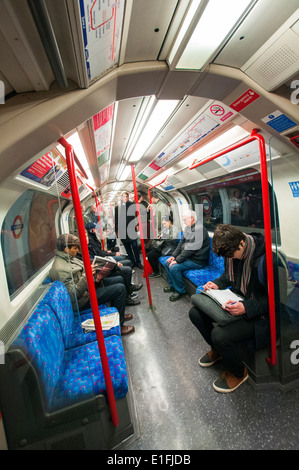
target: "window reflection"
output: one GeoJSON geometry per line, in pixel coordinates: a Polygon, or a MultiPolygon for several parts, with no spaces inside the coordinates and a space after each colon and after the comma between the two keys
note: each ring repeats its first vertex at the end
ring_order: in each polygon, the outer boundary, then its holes
{"type": "Polygon", "coordinates": [[[17,292],[28,280],[52,259],[55,253],[56,245],[55,217],[58,206],[58,199],[38,191],[28,190],[21,195],[8,212],[3,223],[1,233],[1,241],[6,273],[9,292],[11,296],[17,292]]]}
{"type": "MultiPolygon", "coordinates": [[[[194,185],[185,190],[191,199],[193,204],[203,204],[203,219],[205,227],[209,230],[214,231],[215,227],[220,223],[228,223],[240,227],[245,232],[249,232],[253,229],[263,231],[264,227],[262,193],[260,174],[257,170],[250,169],[233,173],[227,176],[211,180],[207,183],[202,183],[194,185]]],[[[269,184],[270,199],[271,225],[272,231],[276,226],[277,234],[277,242],[280,243],[278,214],[275,201],[275,208],[273,208],[273,198],[275,199],[271,186],[269,184]]]]}

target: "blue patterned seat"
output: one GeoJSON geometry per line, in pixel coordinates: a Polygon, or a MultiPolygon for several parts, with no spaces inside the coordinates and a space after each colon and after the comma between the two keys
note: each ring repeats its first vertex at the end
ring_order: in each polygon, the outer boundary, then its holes
{"type": "MultiPolygon", "coordinates": [[[[91,309],[86,310],[75,317],[68,292],[63,283],[59,281],[54,281],[50,288],[40,303],[45,304],[51,308],[57,317],[61,328],[66,350],[82,345],[95,341],[96,341],[96,332],[94,331],[84,333],[81,323],[87,319],[93,318],[92,311],[91,309]]],[[[100,316],[104,316],[118,311],[113,307],[106,307],[100,304],[99,308],[100,316]]],[[[103,330],[104,337],[115,335],[120,336],[120,326],[118,325],[108,330],[103,330]]]]}
{"type": "MultiPolygon", "coordinates": [[[[203,289],[201,288],[207,281],[215,279],[222,275],[224,271],[224,261],[223,257],[218,257],[212,250],[212,239],[210,236],[210,245],[209,264],[203,268],[196,270],[188,270],[184,271],[183,275],[190,280],[197,286],[196,293],[203,289]]],[[[164,266],[165,262],[169,256],[159,257],[159,262],[164,266]]]]}
{"type": "MultiPolygon", "coordinates": [[[[61,410],[65,408],[85,401],[96,395],[102,394],[106,397],[106,388],[98,345],[96,342],[66,350],[60,325],[55,314],[47,304],[41,302],[31,316],[9,349],[10,354],[21,354],[34,370],[34,376],[38,381],[39,388],[45,413],[61,410]]],[[[123,398],[127,394],[128,388],[128,383],[125,358],[121,338],[117,336],[111,336],[104,339],[115,397],[117,399],[123,398]]]]}

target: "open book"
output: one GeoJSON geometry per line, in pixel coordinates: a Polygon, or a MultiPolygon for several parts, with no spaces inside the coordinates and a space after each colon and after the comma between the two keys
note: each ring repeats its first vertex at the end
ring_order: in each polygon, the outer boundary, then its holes
{"type": "MultiPolygon", "coordinates": [[[[119,323],[119,316],[118,312],[113,312],[113,313],[102,316],[101,319],[102,330],[108,330],[118,325],[119,323]]],[[[92,331],[96,330],[95,329],[94,319],[89,319],[87,320],[86,320],[81,324],[85,332],[92,331]]]]}
{"type": "Polygon", "coordinates": [[[210,289],[206,291],[201,291],[201,293],[207,295],[217,302],[220,306],[224,306],[226,302],[230,301],[237,302],[242,301],[245,299],[244,298],[234,293],[229,289],[222,290],[216,289],[210,289]]]}
{"type": "Polygon", "coordinates": [[[108,276],[113,269],[117,264],[115,260],[111,257],[107,257],[95,256],[92,264],[97,267],[97,274],[99,271],[101,279],[103,279],[108,276]]]}

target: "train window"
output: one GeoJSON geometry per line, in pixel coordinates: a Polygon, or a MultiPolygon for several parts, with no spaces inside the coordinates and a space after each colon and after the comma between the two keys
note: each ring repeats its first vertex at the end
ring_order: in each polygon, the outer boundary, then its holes
{"type": "MultiPolygon", "coordinates": [[[[199,204],[203,204],[203,220],[205,227],[212,232],[219,223],[227,223],[239,227],[243,232],[258,231],[263,232],[264,226],[261,183],[260,174],[257,170],[251,169],[235,172],[223,177],[217,178],[191,186],[185,190],[194,205],[199,204]]],[[[279,224],[277,208],[274,192],[269,184],[271,219],[271,224],[273,240],[280,244],[279,224]],[[274,230],[277,232],[274,238],[274,230]]]]}
{"type": "Polygon", "coordinates": [[[8,212],[3,223],[1,233],[1,242],[8,286],[10,297],[15,296],[19,289],[53,258],[56,247],[55,214],[59,206],[57,198],[48,195],[38,191],[28,190],[21,195],[8,212]]]}

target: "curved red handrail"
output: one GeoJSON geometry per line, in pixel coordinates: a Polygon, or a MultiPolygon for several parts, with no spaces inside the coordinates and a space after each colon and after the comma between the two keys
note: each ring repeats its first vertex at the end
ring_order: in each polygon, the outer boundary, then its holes
{"type": "Polygon", "coordinates": [[[96,293],[92,272],[91,265],[85,231],[84,223],[78,189],[77,185],[73,155],[73,147],[64,139],[60,139],[59,141],[65,148],[72,196],[81,246],[83,260],[88,287],[92,312],[95,325],[95,329],[98,343],[106,386],[108,399],[110,407],[112,420],[114,427],[118,426],[119,422],[115,399],[112,382],[110,374],[109,365],[105,346],[96,293]]]}
{"type": "Polygon", "coordinates": [[[263,209],[265,240],[266,259],[267,271],[267,279],[268,291],[269,311],[270,332],[271,350],[271,356],[267,360],[268,363],[273,366],[277,363],[276,336],[275,302],[274,293],[274,282],[273,265],[272,250],[271,227],[270,207],[268,186],[267,167],[265,144],[263,136],[259,134],[257,129],[253,129],[251,135],[237,143],[199,162],[194,161],[189,168],[190,170],[198,167],[247,144],[257,139],[259,146],[261,170],[261,181],[262,189],[263,209]]]}

